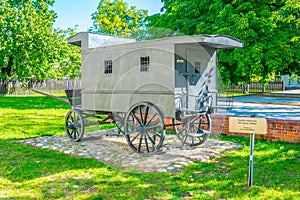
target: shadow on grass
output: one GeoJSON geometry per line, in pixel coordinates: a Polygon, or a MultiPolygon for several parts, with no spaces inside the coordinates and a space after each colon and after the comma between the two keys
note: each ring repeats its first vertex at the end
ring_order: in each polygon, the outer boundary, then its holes
{"type": "MultiPolygon", "coordinates": [[[[107,167],[99,162],[91,159],[77,158],[72,156],[41,149],[6,141],[0,141],[1,156],[0,165],[3,168],[1,176],[13,182],[27,182],[37,178],[40,182],[34,184],[40,184],[45,186],[39,191],[48,199],[63,198],[102,199],[182,199],[186,198],[201,199],[282,199],[287,197],[290,199],[296,199],[300,195],[298,187],[300,183],[298,166],[300,165],[299,148],[299,144],[277,143],[270,144],[263,141],[257,141],[255,145],[255,166],[254,187],[247,188],[249,153],[249,148],[245,148],[232,152],[228,152],[226,156],[222,157],[211,163],[203,163],[197,162],[186,167],[183,172],[177,173],[155,173],[143,174],[135,172],[126,172],[107,167]],[[53,175],[63,173],[62,177],[56,179],[52,181],[42,179],[40,178],[53,175]],[[78,178],[78,172],[85,174],[91,174],[91,178],[78,178]],[[86,195],[84,198],[79,195],[86,195]]],[[[35,188],[39,186],[33,184],[26,187],[35,188]]],[[[246,144],[248,139],[238,139],[243,140],[246,144]]]]}
{"type": "Polygon", "coordinates": [[[25,110],[30,109],[30,110],[35,109],[61,109],[66,109],[71,108],[69,104],[53,99],[49,97],[41,96],[0,96],[0,108],[9,108],[21,110],[25,110]]]}
{"type": "Polygon", "coordinates": [[[73,156],[61,153],[46,149],[37,148],[15,142],[10,141],[6,141],[0,140],[0,149],[1,156],[0,165],[2,169],[0,174],[7,179],[14,182],[24,181],[54,174],[69,170],[73,170],[93,168],[98,167],[105,167],[105,165],[101,163],[91,159],[83,158],[77,158],[73,156]]]}
{"type": "Polygon", "coordinates": [[[11,140],[31,138],[43,136],[47,136],[58,135],[65,133],[64,123],[65,113],[67,113],[67,109],[58,109],[46,110],[40,109],[42,110],[28,110],[19,112],[19,110],[7,111],[2,111],[6,114],[0,115],[0,139],[11,140]]]}

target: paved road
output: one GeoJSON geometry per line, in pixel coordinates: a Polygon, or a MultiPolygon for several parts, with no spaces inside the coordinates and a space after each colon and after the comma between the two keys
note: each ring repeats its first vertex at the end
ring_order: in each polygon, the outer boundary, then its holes
{"type": "Polygon", "coordinates": [[[300,98],[291,98],[277,97],[255,96],[242,96],[238,97],[234,97],[233,100],[234,101],[232,110],[225,111],[227,115],[242,116],[249,117],[254,114],[256,117],[269,118],[283,119],[294,120],[300,120],[300,98]]]}
{"type": "Polygon", "coordinates": [[[300,107],[300,98],[290,98],[292,97],[287,98],[281,97],[263,96],[240,96],[238,97],[234,97],[233,100],[237,102],[256,103],[271,104],[288,105],[299,105],[300,107]]]}

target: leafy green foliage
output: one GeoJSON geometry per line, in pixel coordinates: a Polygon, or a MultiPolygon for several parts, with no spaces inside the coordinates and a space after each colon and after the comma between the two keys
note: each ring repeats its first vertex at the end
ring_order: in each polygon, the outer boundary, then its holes
{"type": "Polygon", "coordinates": [[[273,73],[290,74],[294,73],[299,74],[300,46],[300,42],[299,38],[300,34],[299,24],[300,8],[300,2],[295,0],[282,0],[274,1],[270,0],[258,1],[234,0],[215,0],[211,1],[205,0],[195,0],[191,1],[185,0],[163,0],[165,13],[151,16],[147,18],[149,22],[149,27],[157,27],[168,28],[188,35],[197,34],[214,34],[229,35],[244,41],[246,46],[242,49],[237,49],[220,51],[219,60],[219,69],[226,85],[230,83],[237,83],[240,81],[250,82],[253,78],[260,79],[261,83],[265,86],[273,73]]]}
{"type": "Polygon", "coordinates": [[[52,0],[27,0],[23,1],[13,0],[3,0],[0,4],[0,25],[1,29],[0,40],[0,79],[11,81],[12,79],[16,79],[20,81],[25,81],[32,78],[36,79],[59,78],[68,74],[73,77],[78,75],[78,68],[80,61],[79,50],[66,44],[66,32],[51,29],[56,16],[56,14],[48,8],[55,2],[52,0]]]}
{"type": "Polygon", "coordinates": [[[94,21],[94,25],[91,30],[102,33],[107,34],[122,36],[129,37],[135,37],[140,34],[143,30],[144,26],[144,19],[147,15],[147,10],[138,9],[134,6],[129,7],[125,1],[121,0],[100,0],[97,10],[92,16],[92,18],[94,21]]]}
{"type": "Polygon", "coordinates": [[[80,47],[73,45],[69,45],[67,42],[69,37],[74,36],[77,32],[73,29],[69,28],[68,30],[54,30],[56,35],[57,41],[58,55],[56,60],[48,75],[51,78],[60,79],[65,77],[70,78],[76,78],[81,77],[81,52],[80,47]]]}
{"type": "Polygon", "coordinates": [[[49,2],[43,1],[18,1],[8,0],[2,2],[0,6],[0,25],[2,34],[0,36],[1,49],[0,58],[1,78],[6,79],[10,79],[16,76],[20,80],[31,78],[33,74],[38,78],[42,78],[46,76],[46,71],[49,70],[49,63],[56,56],[47,52],[55,52],[53,48],[55,45],[55,41],[52,32],[52,24],[56,15],[48,10],[49,2]]]}

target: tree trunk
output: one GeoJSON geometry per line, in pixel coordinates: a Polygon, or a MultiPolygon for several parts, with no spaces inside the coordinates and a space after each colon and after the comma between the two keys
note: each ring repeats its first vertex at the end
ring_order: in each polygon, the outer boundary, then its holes
{"type": "Polygon", "coordinates": [[[0,95],[6,95],[8,92],[8,81],[6,79],[2,79],[1,81],[0,79],[0,95]]]}
{"type": "MultiPolygon", "coordinates": [[[[8,77],[12,77],[12,70],[13,62],[13,58],[14,57],[10,56],[8,62],[8,64],[6,68],[1,68],[1,72],[4,76],[8,77]]],[[[9,89],[9,83],[8,85],[9,81],[8,82],[7,78],[3,78],[5,79],[0,80],[0,95],[6,95],[8,93],[9,89]]]]}

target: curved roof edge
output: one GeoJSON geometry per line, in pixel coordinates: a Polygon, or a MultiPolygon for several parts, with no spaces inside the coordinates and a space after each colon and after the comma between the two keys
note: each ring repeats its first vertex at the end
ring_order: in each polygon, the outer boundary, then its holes
{"type": "MultiPolygon", "coordinates": [[[[179,36],[162,38],[151,40],[147,40],[138,42],[138,43],[149,42],[157,42],[169,40],[170,42],[175,44],[192,43],[200,43],[200,44],[212,47],[216,49],[229,48],[240,48],[244,47],[244,42],[238,39],[229,36],[223,35],[209,35],[204,34],[200,35],[184,36],[179,36]]],[[[131,38],[127,38],[115,36],[107,35],[92,33],[85,32],[81,32],[72,37],[68,41],[67,43],[83,47],[81,49],[91,49],[95,48],[102,47],[117,45],[132,43],[136,43],[136,40],[131,38]]]]}
{"type": "Polygon", "coordinates": [[[132,43],[136,42],[136,40],[131,38],[127,38],[115,36],[101,34],[85,32],[81,32],[77,34],[70,38],[69,37],[68,43],[71,44],[75,45],[80,46],[85,49],[90,49],[94,48],[101,47],[116,45],[121,44],[132,43]]]}

